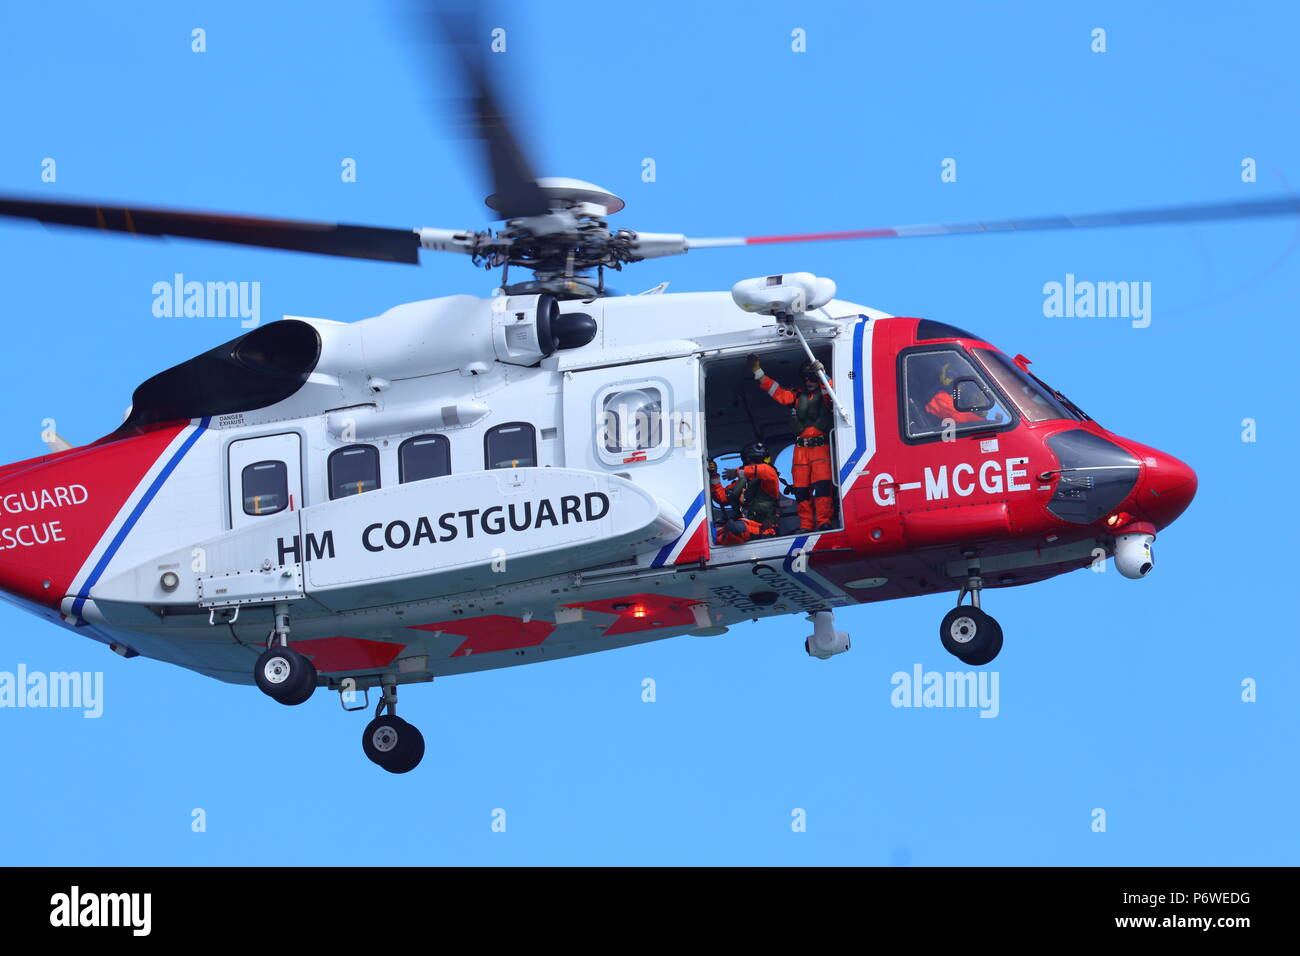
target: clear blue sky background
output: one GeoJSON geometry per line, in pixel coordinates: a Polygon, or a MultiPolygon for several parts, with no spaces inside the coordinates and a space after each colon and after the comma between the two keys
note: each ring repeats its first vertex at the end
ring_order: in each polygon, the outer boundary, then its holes
{"type": "MultiPolygon", "coordinates": [[[[1008,638],[1000,659],[1001,716],[890,707],[892,673],[950,666],[935,633],[947,596],[848,609],[853,652],[824,663],[803,656],[804,621],[794,617],[582,659],[449,679],[403,691],[403,715],[423,728],[430,752],[416,773],[394,778],[363,760],[358,742],[365,720],[323,693],[299,709],[147,659],[121,660],[99,645],[0,606],[0,670],[103,670],[107,711],[97,722],[75,712],[0,710],[2,863],[56,864],[438,863],[1293,864],[1297,862],[1295,555],[1297,225],[1280,222],[714,250],[640,266],[614,283],[633,293],[670,279],[673,291],[723,289],[750,275],[804,269],[835,278],[845,299],[972,328],[1017,353],[1108,427],[1179,456],[1197,468],[1202,488],[1190,511],[1157,542],[1157,570],[1141,583],[1085,571],[987,597],[1008,638]],[[1123,319],[1044,319],[1042,286],[1065,277],[1153,283],[1153,323],[1138,331],[1123,319]],[[808,832],[791,833],[791,809],[807,810],[808,832]],[[1244,678],[1258,680],[1258,703],[1240,701],[1244,678]],[[492,809],[507,810],[507,833],[490,832],[492,809]],[[190,832],[194,807],[207,810],[208,832],[190,832]],[[644,677],[657,680],[658,702],[640,701],[644,677]],[[1258,442],[1240,440],[1245,417],[1258,420],[1258,442]],[[1089,829],[1095,807],[1108,812],[1107,833],[1089,829]]],[[[510,70],[522,78],[540,173],[592,179],[627,198],[618,225],[707,236],[776,233],[1110,209],[1264,196],[1300,184],[1294,7],[1279,3],[907,4],[737,2],[564,2],[503,7],[510,70]],[[1108,53],[1089,52],[1092,28],[1108,30],[1108,53]],[[1240,181],[1241,158],[1257,159],[1259,182],[1240,181]],[[943,158],[958,160],[958,183],[940,183],[943,158]],[[789,51],[793,28],[807,30],[808,53],[789,51]],[[657,160],[657,182],[641,182],[643,158],[657,160]]],[[[0,12],[0,190],[383,225],[481,228],[485,185],[444,117],[445,71],[419,59],[378,3],[6,4],[0,12]],[[359,182],[339,182],[342,158],[358,160],[359,182]],[[39,182],[42,158],[58,160],[58,183],[39,182]],[[208,53],[189,52],[194,26],[207,29],[208,53]]],[[[357,320],[404,300],[491,289],[490,276],[449,255],[412,268],[180,242],[158,243],[0,223],[5,328],[0,450],[6,461],[38,455],[43,417],[76,443],[110,431],[144,377],[239,333],[235,319],[154,319],[150,286],[181,271],[190,279],[261,281],[265,319],[288,313],[357,320]]]]}

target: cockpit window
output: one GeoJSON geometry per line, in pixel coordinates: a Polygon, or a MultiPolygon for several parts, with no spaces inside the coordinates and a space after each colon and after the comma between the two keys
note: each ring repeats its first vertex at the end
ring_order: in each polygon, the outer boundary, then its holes
{"type": "Polygon", "coordinates": [[[1011,413],[963,351],[952,348],[937,347],[932,349],[918,349],[905,353],[902,368],[902,383],[905,413],[905,437],[911,440],[923,440],[958,433],[1006,427],[1012,420],[1011,413]]]}
{"type": "Polygon", "coordinates": [[[1077,416],[1034,378],[1018,367],[1002,353],[987,349],[975,348],[974,353],[1005,393],[1009,395],[1028,421],[1037,422],[1057,419],[1082,420],[1077,416]]]}
{"type": "Polygon", "coordinates": [[[962,329],[943,323],[927,319],[921,319],[917,324],[916,337],[918,341],[953,338],[973,339],[983,341],[982,337],[974,335],[962,329]]]}

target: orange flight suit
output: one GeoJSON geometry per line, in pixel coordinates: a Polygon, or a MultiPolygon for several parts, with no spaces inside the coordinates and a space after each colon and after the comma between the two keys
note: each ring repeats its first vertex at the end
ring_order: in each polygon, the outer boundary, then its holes
{"type": "Polygon", "coordinates": [[[716,473],[711,479],[711,497],[719,504],[725,507],[729,504],[736,505],[742,517],[726,522],[715,531],[715,542],[720,545],[740,544],[754,537],[775,535],[779,518],[780,483],[778,474],[770,464],[761,463],[742,466],[738,471],[738,477],[725,487],[716,473]],[[728,527],[737,521],[743,526],[743,530],[728,527]]]}
{"type": "Polygon", "coordinates": [[[971,412],[958,411],[955,407],[951,394],[948,390],[940,389],[925,406],[926,411],[940,420],[950,419],[959,423],[985,421],[984,416],[971,412]]]}
{"type": "Polygon", "coordinates": [[[801,428],[793,453],[792,478],[802,531],[811,531],[834,522],[835,499],[830,450],[830,433],[833,426],[832,400],[824,387],[819,384],[816,392],[810,395],[802,390],[785,388],[765,374],[758,383],[775,401],[786,406],[793,406],[796,420],[801,428]]]}

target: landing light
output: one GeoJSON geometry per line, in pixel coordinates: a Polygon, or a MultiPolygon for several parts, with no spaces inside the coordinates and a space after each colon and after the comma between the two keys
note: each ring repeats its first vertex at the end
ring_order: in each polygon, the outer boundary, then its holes
{"type": "Polygon", "coordinates": [[[648,613],[647,609],[644,605],[627,602],[621,602],[611,605],[611,609],[615,612],[621,614],[626,614],[634,618],[645,618],[648,613]]]}

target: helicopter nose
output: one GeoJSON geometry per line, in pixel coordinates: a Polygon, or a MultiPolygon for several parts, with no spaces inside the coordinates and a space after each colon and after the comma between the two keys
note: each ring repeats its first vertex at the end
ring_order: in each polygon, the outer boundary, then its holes
{"type": "Polygon", "coordinates": [[[1184,512],[1193,499],[1198,487],[1198,479],[1193,469],[1180,459],[1155,449],[1137,446],[1136,450],[1145,465],[1144,474],[1139,491],[1138,505],[1158,529],[1168,526],[1184,512]]]}

